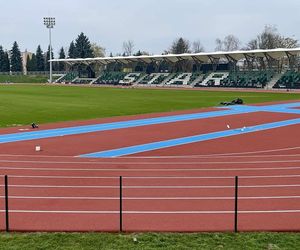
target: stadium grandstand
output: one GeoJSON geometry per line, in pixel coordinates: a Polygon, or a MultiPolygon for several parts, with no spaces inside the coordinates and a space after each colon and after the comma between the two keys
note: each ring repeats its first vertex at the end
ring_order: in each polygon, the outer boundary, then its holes
{"type": "Polygon", "coordinates": [[[286,49],[279,48],[268,50],[255,50],[239,51],[185,54],[152,55],[111,57],[64,59],[53,59],[52,62],[62,62],[67,64],[68,72],[57,79],[55,83],[64,83],[83,84],[137,86],[180,87],[194,88],[207,87],[240,88],[289,89],[300,89],[300,79],[299,62],[300,48],[286,49]]]}

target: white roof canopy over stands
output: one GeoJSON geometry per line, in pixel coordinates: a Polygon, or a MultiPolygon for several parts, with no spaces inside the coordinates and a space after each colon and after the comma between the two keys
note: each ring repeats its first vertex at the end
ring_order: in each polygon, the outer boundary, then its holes
{"type": "Polygon", "coordinates": [[[294,48],[290,49],[278,48],[279,49],[261,50],[252,50],[238,51],[220,52],[202,53],[180,54],[154,55],[131,56],[105,57],[94,58],[58,59],[52,59],[51,62],[63,62],[69,64],[76,64],[80,63],[88,65],[95,63],[106,65],[112,63],[121,63],[126,64],[134,62],[141,62],[150,63],[155,62],[168,61],[173,63],[184,60],[188,60],[195,61],[199,63],[215,63],[219,61],[224,60],[236,62],[242,59],[255,57],[260,58],[277,59],[285,57],[296,56],[300,55],[300,48],[294,48]]]}

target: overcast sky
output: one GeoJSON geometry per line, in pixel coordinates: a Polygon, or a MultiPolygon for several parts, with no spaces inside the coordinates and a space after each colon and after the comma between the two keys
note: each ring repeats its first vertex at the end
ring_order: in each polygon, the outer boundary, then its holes
{"type": "Polygon", "coordinates": [[[41,20],[45,16],[56,16],[57,23],[53,32],[53,46],[55,54],[61,46],[67,47],[72,40],[76,38],[79,33],[83,32],[94,42],[106,48],[106,54],[122,52],[122,44],[124,40],[133,40],[135,44],[135,49],[147,51],[153,54],[159,54],[169,47],[174,39],[181,36],[192,41],[200,39],[207,52],[215,50],[215,38],[222,38],[229,34],[234,34],[244,43],[253,38],[262,30],[265,24],[275,24],[281,34],[300,39],[300,0],[23,0],[0,0],[1,7],[0,24],[0,44],[6,49],[10,49],[14,41],[18,42],[21,50],[35,51],[39,43],[45,51],[48,43],[48,33],[41,20]]]}

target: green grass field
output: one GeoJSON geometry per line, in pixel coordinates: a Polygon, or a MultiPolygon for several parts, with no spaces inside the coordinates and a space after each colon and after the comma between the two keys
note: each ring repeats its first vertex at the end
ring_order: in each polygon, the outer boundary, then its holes
{"type": "Polygon", "coordinates": [[[101,250],[185,250],[261,250],[294,250],[299,249],[300,243],[300,233],[244,233],[236,234],[222,233],[184,234],[156,234],[152,233],[136,234],[132,234],[82,233],[64,233],[42,234],[38,233],[36,234],[0,234],[0,250],[38,250],[101,250]]]}
{"type": "Polygon", "coordinates": [[[198,91],[184,90],[132,89],[110,88],[81,87],[17,84],[0,85],[0,127],[14,126],[19,125],[26,125],[32,122],[45,123],[61,121],[80,120],[107,117],[148,113],[180,110],[216,106],[222,101],[230,101],[235,98],[240,97],[248,104],[261,102],[265,102],[287,100],[300,100],[300,94],[294,93],[269,93],[247,92],[198,91]]]}

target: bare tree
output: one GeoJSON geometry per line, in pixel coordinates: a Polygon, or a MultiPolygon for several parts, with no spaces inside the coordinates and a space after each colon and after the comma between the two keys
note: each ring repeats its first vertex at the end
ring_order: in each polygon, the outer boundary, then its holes
{"type": "Polygon", "coordinates": [[[272,49],[280,47],[280,41],[281,39],[279,34],[278,33],[276,26],[272,25],[266,25],[262,33],[258,35],[257,40],[258,40],[259,48],[262,49],[272,49]]]}
{"type": "Polygon", "coordinates": [[[223,42],[225,51],[231,51],[238,50],[240,47],[241,42],[240,41],[238,38],[231,34],[232,35],[229,35],[225,37],[223,42]]]}
{"type": "Polygon", "coordinates": [[[196,53],[204,52],[205,50],[203,46],[204,45],[202,45],[200,40],[197,40],[193,42],[193,46],[192,46],[193,48],[193,52],[196,53]]]}
{"type": "Polygon", "coordinates": [[[222,41],[221,39],[217,38],[215,42],[216,44],[215,52],[216,51],[222,51],[223,50],[223,46],[222,41]]]}
{"type": "Polygon", "coordinates": [[[131,40],[127,40],[129,41],[124,41],[123,44],[123,51],[126,56],[131,56],[133,54],[134,50],[134,42],[131,40]]]}
{"type": "Polygon", "coordinates": [[[249,41],[244,49],[245,50],[252,50],[259,49],[258,39],[257,41],[257,39],[253,39],[249,41]]]}
{"type": "MultiPolygon", "coordinates": [[[[247,50],[264,49],[287,48],[294,48],[298,46],[298,40],[297,40],[293,38],[281,36],[276,27],[275,25],[265,25],[265,26],[262,32],[257,35],[256,38],[253,39],[248,42],[245,49],[247,50]]],[[[256,63],[259,68],[265,68],[269,66],[275,65],[282,64],[284,59],[279,59],[279,61],[274,60],[261,57],[256,58],[248,59],[247,62],[252,64],[256,63]]],[[[292,57],[289,57],[290,63],[293,64],[294,60],[292,57]]]]}
{"type": "Polygon", "coordinates": [[[231,51],[238,50],[240,47],[240,40],[236,37],[234,35],[230,34],[231,35],[228,35],[222,40],[218,38],[217,40],[216,38],[216,46],[215,50],[218,51],[231,51]]]}
{"type": "Polygon", "coordinates": [[[281,47],[284,48],[297,48],[299,46],[298,42],[299,41],[293,38],[285,37],[281,37],[281,47]]]}
{"type": "Polygon", "coordinates": [[[105,57],[106,52],[104,47],[102,47],[99,45],[95,43],[93,43],[92,42],[91,47],[93,51],[94,56],[97,57],[105,57]]]}
{"type": "Polygon", "coordinates": [[[264,30],[259,34],[258,34],[256,38],[251,40],[247,45],[247,49],[266,49],[285,48],[294,48],[298,46],[298,40],[289,37],[285,37],[279,34],[279,33],[276,26],[272,25],[265,25],[264,30]]]}

